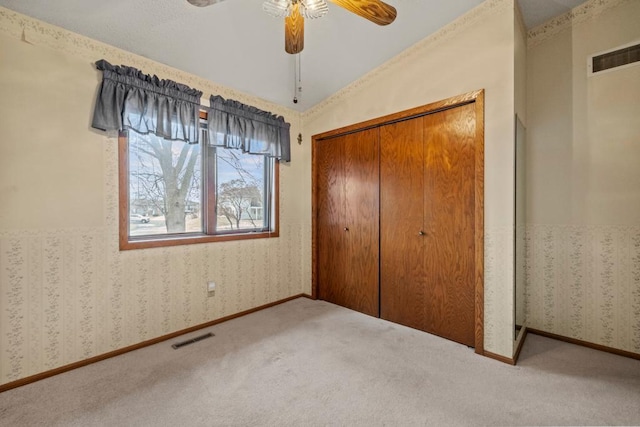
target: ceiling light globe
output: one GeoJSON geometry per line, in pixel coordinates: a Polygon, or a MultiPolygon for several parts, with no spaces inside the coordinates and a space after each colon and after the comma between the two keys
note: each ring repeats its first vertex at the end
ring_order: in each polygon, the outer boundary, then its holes
{"type": "Polygon", "coordinates": [[[275,17],[281,18],[289,16],[291,12],[291,8],[292,4],[290,0],[268,0],[263,3],[263,10],[269,15],[275,17]]]}
{"type": "Polygon", "coordinates": [[[311,19],[320,18],[328,13],[328,8],[326,0],[300,0],[301,8],[301,13],[304,18],[311,19]]]}

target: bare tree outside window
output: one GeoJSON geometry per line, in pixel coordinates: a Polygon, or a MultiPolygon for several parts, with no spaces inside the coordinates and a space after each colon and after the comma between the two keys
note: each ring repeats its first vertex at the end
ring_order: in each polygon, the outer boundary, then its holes
{"type": "Polygon", "coordinates": [[[240,229],[256,229],[265,227],[264,207],[265,195],[264,170],[266,158],[259,156],[245,154],[238,150],[224,149],[217,149],[216,153],[218,177],[217,186],[217,212],[219,216],[217,223],[217,230],[240,229]]]}
{"type": "Polygon", "coordinates": [[[257,227],[254,216],[251,207],[256,205],[261,206],[261,200],[260,191],[257,186],[248,184],[244,181],[239,179],[234,180],[220,184],[218,196],[218,203],[219,211],[229,222],[231,229],[235,226],[236,229],[240,229],[241,220],[246,219],[253,227],[257,227]]]}
{"type": "Polygon", "coordinates": [[[130,170],[130,202],[132,214],[141,214],[163,219],[150,222],[148,227],[141,228],[138,224],[131,224],[131,235],[140,234],[183,233],[189,231],[202,231],[200,210],[202,189],[201,181],[201,145],[192,145],[179,141],[169,141],[151,134],[141,135],[129,130],[130,170]],[[200,220],[187,226],[187,215],[196,215],[200,220]],[[161,225],[165,225],[160,229],[151,225],[161,225]],[[142,212],[133,212],[138,209],[142,212]]]}
{"type": "MultiPolygon", "coordinates": [[[[128,134],[129,150],[129,236],[138,236],[204,232],[204,218],[208,216],[203,211],[203,194],[208,187],[204,181],[202,148],[199,144],[190,145],[180,141],[169,141],[151,134],[143,135],[130,130],[128,134]]],[[[215,206],[209,206],[216,224],[215,230],[221,232],[262,230],[269,227],[268,217],[265,213],[267,207],[268,192],[265,180],[268,162],[265,156],[247,154],[237,150],[218,147],[206,147],[215,155],[208,157],[216,163],[208,166],[215,168],[215,206]]]]}

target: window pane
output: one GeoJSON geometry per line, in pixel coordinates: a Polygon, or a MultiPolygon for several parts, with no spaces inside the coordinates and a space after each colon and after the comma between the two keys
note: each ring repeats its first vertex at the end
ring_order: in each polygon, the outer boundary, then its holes
{"type": "Polygon", "coordinates": [[[129,176],[130,236],[141,236],[196,232],[201,233],[203,229],[201,206],[202,196],[202,161],[200,145],[190,145],[180,141],[169,141],[151,134],[142,135],[130,130],[128,134],[129,148],[129,176]]]}
{"type": "Polygon", "coordinates": [[[267,163],[266,156],[245,154],[239,150],[220,148],[216,148],[216,173],[217,177],[216,188],[216,231],[221,232],[236,230],[264,230],[268,224],[268,197],[265,182],[265,168],[267,163]]]}

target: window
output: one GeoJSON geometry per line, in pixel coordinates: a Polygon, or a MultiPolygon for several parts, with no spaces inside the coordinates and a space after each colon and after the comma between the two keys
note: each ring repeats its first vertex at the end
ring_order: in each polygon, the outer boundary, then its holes
{"type": "Polygon", "coordinates": [[[206,134],[203,129],[199,144],[190,144],[180,141],[169,141],[152,133],[142,134],[129,130],[120,134],[120,245],[121,249],[131,249],[250,238],[277,237],[277,197],[278,163],[266,155],[247,154],[239,150],[206,145],[206,134]]]}
{"type": "Polygon", "coordinates": [[[239,150],[216,147],[210,149],[210,164],[215,165],[215,197],[216,203],[215,232],[220,233],[244,231],[266,231],[269,227],[269,210],[264,208],[269,206],[268,200],[264,197],[269,194],[269,176],[270,162],[266,156],[244,154],[239,150]]]}
{"type": "Polygon", "coordinates": [[[162,79],[125,65],[115,66],[104,60],[98,60],[95,67],[104,73],[96,99],[91,127],[103,131],[119,131],[119,237],[121,250],[227,240],[278,237],[278,183],[279,161],[290,162],[290,125],[282,116],[218,95],[210,95],[210,108],[200,105],[203,92],[175,81],[162,79]]]}

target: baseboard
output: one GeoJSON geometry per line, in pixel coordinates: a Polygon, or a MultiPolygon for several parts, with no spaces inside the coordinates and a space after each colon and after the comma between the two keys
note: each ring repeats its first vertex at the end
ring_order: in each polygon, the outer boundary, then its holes
{"type": "Polygon", "coordinates": [[[514,365],[518,363],[517,362],[523,346],[528,333],[528,329],[525,325],[525,327],[521,329],[519,333],[521,334],[513,357],[514,365]]]}
{"type": "Polygon", "coordinates": [[[300,294],[280,300],[234,314],[168,334],[103,354],[99,355],[27,377],[11,382],[0,385],[0,393],[38,381],[66,372],[98,362],[168,340],[184,334],[193,332],[203,328],[209,327],[268,308],[302,297],[311,298],[309,294],[300,294]]]}
{"type": "Polygon", "coordinates": [[[529,330],[525,325],[520,333],[522,334],[517,342],[517,346],[515,350],[514,354],[512,358],[507,357],[486,351],[482,353],[485,356],[502,362],[508,364],[515,366],[516,365],[523,346],[529,330]]]}
{"type": "Polygon", "coordinates": [[[561,341],[594,349],[634,359],[640,360],[640,354],[610,347],[560,335],[531,328],[527,328],[529,333],[554,339],[561,341]]]}
{"type": "Polygon", "coordinates": [[[515,365],[515,361],[514,358],[511,358],[496,354],[485,350],[482,354],[486,357],[497,360],[504,363],[511,365],[515,365]]]}

